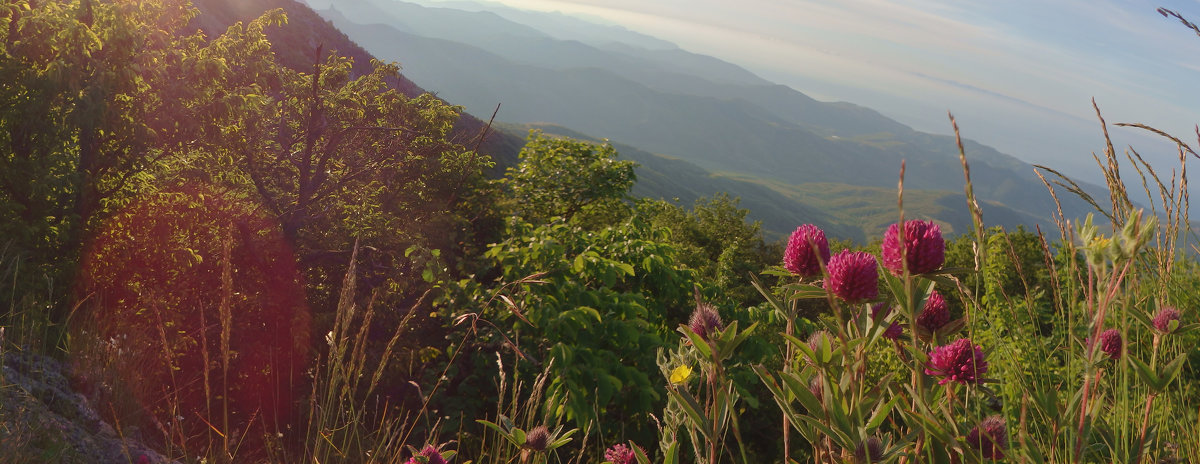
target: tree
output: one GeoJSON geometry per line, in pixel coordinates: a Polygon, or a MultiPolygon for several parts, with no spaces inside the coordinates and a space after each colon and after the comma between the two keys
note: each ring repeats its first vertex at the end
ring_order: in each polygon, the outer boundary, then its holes
{"type": "Polygon", "coordinates": [[[505,181],[510,188],[514,211],[526,221],[533,223],[543,222],[553,217],[561,217],[568,220],[587,207],[625,199],[636,178],[634,171],[635,162],[618,160],[616,150],[609,143],[597,144],[563,138],[553,138],[542,135],[540,131],[531,131],[526,144],[519,154],[521,161],[517,166],[508,170],[505,181]]]}
{"type": "Polygon", "coordinates": [[[237,23],[209,42],[191,43],[168,55],[163,62],[162,94],[173,94],[171,118],[165,125],[180,142],[169,163],[156,171],[156,185],[175,185],[196,180],[241,192],[275,219],[300,260],[314,308],[319,311],[332,307],[331,297],[348,261],[352,244],[359,240],[363,288],[387,284],[399,298],[408,297],[428,284],[420,277],[432,252],[406,253],[409,249],[444,250],[439,256],[452,261],[471,238],[472,224],[460,211],[469,206],[477,210],[487,208],[467,204],[491,160],[447,140],[459,110],[427,94],[410,98],[390,86],[400,73],[397,65],[372,62],[369,74],[354,77],[352,61],[317,47],[310,70],[294,70],[281,66],[264,31],[288,20],[278,9],[247,23],[237,23]]]}
{"type": "Polygon", "coordinates": [[[637,211],[653,224],[670,230],[670,241],[680,252],[680,260],[690,268],[696,270],[700,281],[715,286],[710,293],[739,306],[753,306],[763,301],[747,277],[781,261],[782,251],[763,242],[760,223],[746,221],[748,210],[737,207],[739,202],[724,193],[711,198],[699,198],[690,211],[662,200],[640,200],[637,205],[637,211]]]}
{"type": "Polygon", "coordinates": [[[80,315],[74,337],[80,375],[92,380],[92,400],[104,414],[116,414],[118,422],[153,432],[168,447],[192,454],[211,451],[215,457],[239,449],[239,459],[263,458],[263,437],[295,429],[293,405],[309,379],[303,374],[309,364],[310,318],[293,253],[274,220],[236,192],[216,190],[198,182],[143,196],[108,220],[91,241],[80,268],[80,288],[89,298],[89,310],[80,315]]]}
{"type": "MultiPolygon", "coordinates": [[[[178,141],[168,126],[157,124],[171,122],[173,95],[165,95],[163,64],[198,40],[198,36],[178,33],[192,16],[183,2],[75,1],[12,1],[0,8],[0,77],[6,84],[0,88],[0,215],[0,234],[10,239],[25,263],[26,279],[68,282],[81,246],[104,218],[148,187],[153,167],[173,153],[178,141]]],[[[21,293],[37,293],[39,285],[31,283],[21,293]]]]}

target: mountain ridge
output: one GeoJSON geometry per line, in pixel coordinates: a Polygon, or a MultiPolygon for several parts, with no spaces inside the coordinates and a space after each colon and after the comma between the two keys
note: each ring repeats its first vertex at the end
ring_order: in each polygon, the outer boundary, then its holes
{"type": "MultiPolygon", "coordinates": [[[[725,192],[741,197],[752,218],[762,220],[769,236],[779,238],[802,221],[820,223],[856,241],[872,236],[873,222],[810,207],[836,207],[802,188],[784,188],[798,183],[827,184],[823,189],[892,197],[900,156],[909,160],[909,191],[925,190],[941,192],[929,198],[952,196],[960,187],[944,188],[945,170],[935,165],[952,161],[959,180],[955,148],[941,136],[918,133],[867,108],[841,102],[819,102],[785,86],[744,84],[745,95],[733,95],[720,89],[736,84],[716,83],[702,76],[694,80],[691,88],[673,88],[677,93],[664,92],[687,75],[665,64],[638,76],[628,71],[605,69],[604,64],[553,71],[550,76],[574,76],[576,87],[592,88],[590,97],[567,104],[571,116],[587,117],[596,101],[605,101],[619,111],[641,105],[641,112],[626,113],[623,123],[604,130],[587,129],[588,121],[549,117],[535,119],[571,128],[573,134],[607,137],[642,165],[634,194],[684,201],[725,192]],[[941,143],[943,150],[931,162],[928,151],[893,152],[894,167],[861,169],[863,165],[881,165],[880,159],[898,143],[896,133],[921,143],[941,143]],[[808,113],[801,107],[785,103],[790,99],[811,105],[840,108],[846,121],[808,113]],[[619,131],[637,127],[663,127],[675,138],[641,139],[619,131]],[[755,144],[756,156],[731,160],[711,155],[721,142],[729,153],[755,144]],[[804,157],[804,146],[811,152],[839,146],[841,158],[804,157]],[[717,120],[700,128],[680,114],[701,114],[717,120]],[[724,137],[698,137],[692,134],[715,126],[724,137]],[[937,174],[922,176],[918,171],[938,167],[937,174]],[[856,185],[836,182],[854,176],[860,185],[856,185]],[[624,99],[613,99],[614,91],[625,92],[624,99]],[[818,119],[802,127],[803,117],[818,119]],[[669,142],[684,145],[686,149],[672,149],[669,142]],[[873,120],[876,126],[850,124],[873,120]],[[690,155],[708,150],[708,158],[690,155]],[[774,150],[784,144],[796,150],[774,150]],[[778,101],[779,108],[763,108],[778,101]],[[695,96],[705,91],[713,96],[695,96]]],[[[281,7],[288,11],[293,31],[278,45],[289,66],[304,66],[313,60],[296,50],[323,44],[355,59],[356,67],[371,60],[374,42],[408,45],[410,49],[427,48],[424,60],[401,59],[403,78],[396,85],[409,94],[421,93],[429,68],[440,68],[448,77],[433,82],[473,88],[487,104],[471,104],[449,90],[430,89],[446,101],[467,106],[455,137],[466,142],[484,128],[483,122],[467,113],[492,113],[505,86],[521,81],[540,97],[530,100],[504,99],[500,115],[512,114],[515,106],[553,100],[571,91],[547,92],[562,81],[529,79],[504,74],[546,69],[519,63],[481,48],[451,40],[424,37],[384,25],[361,26],[323,10],[324,17],[301,3],[288,0],[253,0],[241,16],[213,22],[226,27],[232,19],[247,20],[270,8],[281,7]],[[353,37],[334,26],[352,30],[353,37]]],[[[522,136],[509,130],[496,130],[480,149],[497,159],[496,174],[515,162],[522,136]]],[[[983,183],[990,177],[1003,177],[1003,170],[989,169],[986,162],[971,168],[983,183]]],[[[228,4],[230,0],[199,0],[201,11],[228,4]]],[[[556,40],[524,32],[524,42],[556,40]]],[[[1015,210],[1011,215],[1029,223],[1028,215],[1015,210]]],[[[614,43],[605,49],[627,49],[633,45],[614,43]]],[[[1008,189],[1028,194],[1028,184],[1008,189]]],[[[646,63],[645,58],[628,57],[628,63],[646,63]]],[[[368,0],[338,3],[338,7],[364,3],[368,0]]],[[[652,57],[671,50],[649,50],[652,57]]],[[[967,145],[974,164],[974,144],[967,145]]],[[[497,19],[497,15],[472,17],[497,19]]]]}
{"type": "MultiPolygon", "coordinates": [[[[706,170],[761,178],[769,185],[828,182],[867,187],[894,187],[902,159],[907,162],[906,187],[910,189],[956,191],[962,189],[962,173],[954,137],[918,132],[871,109],[844,102],[820,102],[786,86],[718,83],[703,74],[675,80],[681,71],[668,62],[653,65],[635,57],[606,58],[606,52],[582,43],[565,43],[543,38],[497,38],[482,44],[405,33],[387,25],[390,8],[403,8],[409,15],[424,15],[423,22],[441,25],[444,32],[460,29],[440,16],[445,8],[425,8],[406,2],[382,0],[344,0],[333,10],[317,11],[375,53],[401,62],[413,80],[425,83],[438,94],[471,110],[502,104],[500,120],[515,123],[550,122],[651,152],[691,162],[706,170]],[[555,61],[564,49],[588,50],[585,59],[555,61]],[[506,52],[505,44],[515,44],[520,51],[506,52]],[[352,21],[356,18],[373,23],[365,26],[352,21]],[[538,48],[543,43],[554,43],[554,47],[538,48]]],[[[1030,165],[970,140],[964,140],[971,166],[976,194],[983,200],[1003,204],[1044,225],[1057,206],[1030,165]]],[[[1062,197],[1067,216],[1080,216],[1091,208],[1085,201],[1062,197]]]]}

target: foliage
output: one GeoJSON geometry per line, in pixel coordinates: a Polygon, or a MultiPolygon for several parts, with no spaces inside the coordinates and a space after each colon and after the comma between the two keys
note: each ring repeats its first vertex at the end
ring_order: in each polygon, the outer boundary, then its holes
{"type": "MultiPolygon", "coordinates": [[[[654,365],[654,352],[663,345],[668,320],[678,320],[691,296],[692,274],[676,264],[673,249],[663,242],[664,233],[637,219],[599,231],[589,232],[562,222],[534,227],[524,224],[522,232],[490,249],[486,254],[500,270],[499,280],[506,283],[537,272],[540,284],[524,285],[496,307],[480,309],[485,316],[506,328],[512,339],[521,341],[517,348],[533,363],[553,363],[555,369],[549,386],[550,396],[562,396],[566,417],[584,427],[591,421],[600,419],[601,433],[610,434],[629,426],[629,433],[645,433],[650,417],[661,399],[661,387],[651,380],[646,368],[654,365]]],[[[461,283],[471,289],[477,284],[468,281],[461,283]]]]}
{"type": "MultiPolygon", "coordinates": [[[[1167,215],[1167,227],[1160,227],[1158,218],[1131,208],[1118,174],[1108,170],[1114,209],[1106,215],[1115,222],[1112,235],[1102,234],[1090,218],[1068,228],[1055,256],[1044,239],[1024,231],[985,233],[976,210],[977,234],[969,239],[972,252],[963,259],[964,240],[951,244],[950,264],[971,265],[923,274],[882,275],[888,294],[882,304],[896,307],[890,314],[867,311],[871,305],[846,305],[803,281],[787,286],[782,301],[765,292],[778,312],[784,312],[789,301],[810,298],[829,298],[835,316],[809,342],[787,338],[806,362],[786,365],[782,374],[759,368],[759,373],[790,422],[812,446],[813,460],[871,461],[974,462],[1005,457],[1043,462],[1141,461],[1145,457],[1175,459],[1182,442],[1175,427],[1167,440],[1155,441],[1163,420],[1191,429],[1165,414],[1161,401],[1179,401],[1185,389],[1178,380],[1189,355],[1176,349],[1167,355],[1167,339],[1189,336],[1191,328],[1167,334],[1152,327],[1151,317],[1167,304],[1157,285],[1171,274],[1172,259],[1153,259],[1171,252],[1148,246],[1149,242],[1169,243],[1175,218],[1167,215]],[[961,296],[963,319],[931,332],[916,317],[935,287],[961,296]],[[903,368],[878,370],[871,381],[864,378],[881,359],[876,348],[891,323],[898,321],[906,334],[893,343],[903,368]],[[998,440],[986,446],[980,440],[982,426],[998,440]],[[966,338],[947,344],[965,329],[966,338]],[[979,275],[955,276],[973,268],[979,275]]],[[[1159,185],[1165,204],[1185,194],[1175,182],[1159,185]]]]}
{"type": "Polygon", "coordinates": [[[761,302],[748,277],[753,272],[778,263],[782,253],[778,248],[764,243],[759,222],[747,222],[748,210],[738,207],[738,201],[725,194],[710,198],[700,198],[690,211],[662,200],[638,200],[636,213],[647,217],[651,224],[670,230],[670,242],[678,249],[681,262],[696,271],[698,280],[718,290],[713,293],[718,293],[730,303],[741,306],[755,305],[761,302]]]}
{"type": "Polygon", "coordinates": [[[428,94],[410,98],[388,85],[400,75],[396,64],[372,63],[371,72],[355,78],[351,60],[333,55],[314,61],[308,74],[279,66],[271,52],[263,28],[281,20],[277,12],[231,29],[195,55],[193,67],[214,73],[192,113],[198,119],[211,121],[200,150],[175,175],[223,181],[255,194],[265,209],[278,219],[285,234],[296,248],[321,310],[331,308],[334,289],[352,242],[360,240],[364,257],[373,263],[360,269],[369,281],[388,285],[395,294],[411,297],[421,291],[422,264],[410,262],[404,252],[412,246],[451,252],[467,237],[450,231],[470,231],[470,225],[458,212],[461,198],[481,179],[481,171],[491,161],[447,140],[459,110],[428,94]]]}
{"type": "MultiPolygon", "coordinates": [[[[413,303],[476,237],[470,220],[459,211],[486,210],[488,199],[473,193],[489,160],[447,140],[459,110],[427,94],[410,98],[393,88],[399,67],[373,62],[365,75],[354,75],[349,60],[316,51],[310,73],[281,67],[264,32],[287,21],[279,9],[210,39],[183,31],[195,13],[183,1],[62,1],[6,3],[0,15],[0,72],[6,83],[0,94],[0,231],[6,237],[5,256],[13,256],[13,292],[4,292],[4,325],[28,318],[24,308],[45,311],[41,295],[58,295],[46,320],[55,325],[67,323],[67,307],[80,308],[71,350],[95,371],[113,370],[81,379],[90,389],[115,376],[131,390],[125,406],[105,411],[151,430],[180,451],[228,460],[240,442],[246,459],[259,455],[265,434],[294,426],[295,404],[308,383],[300,377],[310,358],[307,307],[317,307],[317,334],[337,323],[337,284],[356,240],[362,242],[360,299],[385,286],[378,305],[390,309],[413,303]],[[464,198],[483,203],[464,207],[464,198]]],[[[396,349],[373,336],[355,348],[363,358],[427,358],[428,344],[444,344],[436,332],[408,329],[424,336],[407,338],[396,349]]],[[[362,323],[371,331],[404,327],[404,312],[387,310],[362,323]]],[[[384,382],[391,397],[405,381],[393,366],[384,382]]]]}
{"type": "MultiPolygon", "coordinates": [[[[728,365],[741,345],[753,335],[757,323],[740,330],[736,320],[721,328],[719,317],[708,327],[697,332],[696,314],[689,326],[679,326],[678,331],[682,336],[678,347],[673,351],[660,350],[658,364],[667,383],[669,399],[663,414],[666,424],[660,436],[660,448],[663,454],[663,462],[669,464],[681,462],[681,449],[677,431],[681,428],[685,429],[692,447],[694,462],[719,463],[724,455],[734,456],[732,450],[726,449],[727,436],[731,433],[738,446],[737,460],[747,462],[747,451],[742,438],[739,417],[742,410],[740,392],[732,378],[728,374],[728,365]],[[697,365],[697,382],[692,382],[692,364],[697,365]]],[[[711,311],[715,318],[715,310],[699,302],[695,314],[711,311]]]]}
{"type": "MultiPolygon", "coordinates": [[[[780,269],[780,247],[766,243],[737,200],[723,195],[699,200],[689,209],[664,201],[629,201],[636,168],[611,146],[532,133],[517,165],[496,183],[482,180],[491,160],[448,139],[459,110],[430,95],[407,96],[395,88],[400,69],[395,64],[359,63],[315,49],[307,69],[287,69],[273,53],[265,31],[288,21],[278,10],[209,38],[184,31],[195,13],[172,1],[13,0],[0,13],[0,237],[1,291],[0,356],[15,343],[63,347],[76,365],[76,382],[116,428],[150,438],[171,457],[209,462],[436,462],[458,454],[485,462],[596,461],[610,443],[624,446],[605,458],[651,462],[637,444],[659,443],[655,461],[739,462],[812,459],[819,462],[980,462],[998,455],[1033,462],[1168,462],[1198,451],[1197,262],[1186,254],[1188,146],[1176,139],[1181,165],[1170,176],[1160,175],[1133,150],[1126,156],[1140,176],[1149,211],[1131,200],[1110,142],[1100,164],[1109,187],[1108,209],[1060,175],[1046,181],[1056,201],[1061,186],[1098,208],[1094,219],[1057,217],[1059,238],[1023,230],[985,229],[963,149],[967,207],[952,226],[970,233],[947,243],[945,267],[920,275],[901,268],[867,280],[869,267],[822,262],[821,276],[798,278],[780,269]],[[954,322],[926,328],[920,315],[936,290],[950,300],[954,322]],[[852,294],[884,296],[850,305],[825,291],[850,274],[871,285],[852,294]],[[1007,446],[984,446],[981,433],[999,443],[997,429],[1007,427],[1007,446]],[[72,325],[62,344],[51,332],[72,325]],[[452,442],[477,454],[441,449],[452,442]],[[432,312],[425,299],[432,294],[442,304],[432,312]]],[[[871,217],[867,228],[881,229],[895,218],[891,196],[876,196],[841,213],[871,217]]],[[[943,196],[902,190],[900,200],[944,204],[943,196]]]]}
{"type": "Polygon", "coordinates": [[[241,446],[243,456],[262,456],[264,436],[284,431],[293,425],[293,403],[306,383],[301,373],[307,364],[310,317],[291,250],[272,220],[235,195],[198,185],[186,185],[142,198],[109,219],[91,244],[81,267],[80,291],[87,297],[72,341],[80,362],[77,372],[97,388],[93,400],[124,423],[161,434],[156,438],[175,451],[188,454],[212,448],[228,455],[241,446]]]}
{"type": "Polygon", "coordinates": [[[616,160],[617,152],[610,144],[596,145],[576,140],[548,137],[532,130],[526,144],[519,154],[521,160],[517,167],[508,169],[506,181],[511,189],[514,208],[526,222],[537,223],[556,217],[571,218],[587,206],[623,199],[635,181],[634,162],[616,160]]]}
{"type": "MultiPolygon", "coordinates": [[[[6,2],[0,25],[0,78],[6,83],[0,91],[0,167],[0,235],[10,238],[32,272],[23,273],[29,292],[43,290],[42,277],[68,287],[75,257],[88,234],[106,216],[148,185],[148,172],[183,143],[173,125],[175,121],[165,82],[171,78],[159,72],[173,54],[194,44],[198,37],[179,34],[191,14],[178,2],[141,3],[128,1],[102,2],[86,1],[6,2]]],[[[62,322],[64,302],[56,302],[56,322],[62,322]]]]}

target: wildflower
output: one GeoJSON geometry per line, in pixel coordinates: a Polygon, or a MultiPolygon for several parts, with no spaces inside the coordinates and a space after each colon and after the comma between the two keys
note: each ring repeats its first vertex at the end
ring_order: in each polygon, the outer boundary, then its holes
{"type": "Polygon", "coordinates": [[[689,366],[682,365],[672,369],[669,380],[671,384],[676,385],[685,383],[690,377],[693,371],[689,366]]]}
{"type": "MultiPolygon", "coordinates": [[[[815,354],[819,353],[822,344],[827,343],[832,347],[834,341],[832,336],[827,330],[820,330],[812,333],[808,338],[807,343],[810,350],[815,354]]],[[[817,359],[810,359],[811,364],[815,365],[820,361],[817,359]]]]}
{"type": "Polygon", "coordinates": [[[1007,447],[1007,435],[1005,419],[997,414],[984,419],[968,433],[967,438],[968,444],[978,450],[983,458],[990,459],[1001,459],[1005,456],[1003,452],[1007,447]]]}
{"type": "Polygon", "coordinates": [[[988,364],[984,358],[981,347],[973,344],[969,339],[963,338],[944,346],[935,347],[930,354],[930,359],[926,366],[925,373],[941,377],[939,385],[952,381],[964,384],[972,384],[979,383],[983,374],[987,372],[988,364]]]}
{"type": "Polygon", "coordinates": [[[892,224],[885,234],[881,249],[884,266],[894,275],[899,275],[903,273],[906,261],[909,273],[920,274],[931,272],[941,268],[945,260],[945,245],[939,226],[931,221],[911,220],[904,223],[904,232],[905,238],[902,245],[899,235],[899,224],[892,224]]]}
{"type": "Polygon", "coordinates": [[[872,305],[871,312],[871,317],[877,321],[887,317],[891,313],[892,309],[889,301],[884,301],[872,305]]]}
{"type": "Polygon", "coordinates": [[[824,388],[823,384],[823,380],[820,374],[818,374],[813,376],[810,380],[809,385],[809,392],[813,394],[813,396],[817,398],[818,401],[823,401],[824,388]]]}
{"type": "Polygon", "coordinates": [[[872,436],[857,445],[854,454],[854,463],[877,463],[883,460],[883,442],[878,437],[872,436]]]}
{"type": "Polygon", "coordinates": [[[829,259],[827,269],[829,274],[824,284],[826,291],[851,304],[861,303],[876,298],[878,294],[878,264],[873,256],[865,252],[853,252],[849,250],[844,250],[829,259]]]}
{"type": "Polygon", "coordinates": [[[443,458],[438,449],[431,445],[425,445],[427,446],[411,458],[406,464],[447,464],[447,461],[443,458]]]}
{"type": "Polygon", "coordinates": [[[896,322],[892,322],[889,326],[882,334],[883,337],[890,340],[898,340],[903,333],[903,328],[900,324],[896,322]]]}
{"type": "Polygon", "coordinates": [[[633,449],[624,444],[618,444],[609,448],[605,453],[605,460],[612,464],[637,464],[636,454],[633,449]]]}
{"type": "Polygon", "coordinates": [[[950,319],[950,315],[947,302],[937,291],[933,291],[926,301],[922,310],[917,316],[916,321],[918,325],[932,332],[946,325],[950,319]]]}
{"type": "Polygon", "coordinates": [[[1173,329],[1178,327],[1178,323],[1176,321],[1179,321],[1181,316],[1179,311],[1176,308],[1168,306],[1162,307],[1153,319],[1153,326],[1161,333],[1166,334],[1171,333],[1173,329]],[[1172,326],[1172,322],[1176,322],[1176,324],[1174,328],[1172,326]]]}
{"type": "Polygon", "coordinates": [[[1123,342],[1119,329],[1110,329],[1101,333],[1099,338],[1100,344],[1100,349],[1110,356],[1113,359],[1119,359],[1122,354],[1123,342]]]}
{"type": "Polygon", "coordinates": [[[689,327],[692,332],[700,336],[702,339],[709,340],[710,336],[723,329],[722,324],[719,314],[713,306],[703,303],[698,304],[691,316],[689,323],[689,327]]]}
{"type": "Polygon", "coordinates": [[[524,448],[534,451],[544,451],[549,444],[549,432],[546,426],[541,425],[536,427],[535,427],[527,432],[524,448]]]}
{"type": "MultiPolygon", "coordinates": [[[[882,302],[873,306],[871,314],[873,319],[877,322],[884,320],[893,310],[889,302],[882,302]]],[[[883,337],[890,340],[898,340],[903,332],[902,326],[897,322],[893,321],[883,333],[883,337]]]]}
{"type": "Polygon", "coordinates": [[[810,224],[806,224],[797,228],[790,237],[784,256],[784,267],[794,274],[804,277],[811,277],[820,274],[820,262],[827,262],[830,257],[830,252],[825,234],[820,228],[810,224]]]}

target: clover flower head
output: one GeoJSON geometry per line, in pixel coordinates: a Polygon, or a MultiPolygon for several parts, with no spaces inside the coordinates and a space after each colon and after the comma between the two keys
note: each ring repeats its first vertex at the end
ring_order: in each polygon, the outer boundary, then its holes
{"type": "Polygon", "coordinates": [[[966,437],[969,445],[980,452],[981,456],[987,459],[1002,459],[1008,442],[1005,419],[997,414],[984,419],[971,430],[966,437]]]}
{"type": "Polygon", "coordinates": [[[823,379],[820,374],[818,374],[813,376],[810,380],[809,385],[809,392],[813,394],[817,399],[819,401],[823,401],[824,387],[823,379]]]}
{"type": "Polygon", "coordinates": [[[689,320],[689,327],[692,332],[700,336],[702,339],[709,340],[711,336],[722,329],[722,322],[720,316],[715,307],[704,303],[699,303],[696,307],[689,320]]]}
{"type": "Polygon", "coordinates": [[[605,453],[605,460],[612,464],[637,464],[636,454],[634,450],[625,444],[616,444],[609,448],[605,453]]]}
{"type": "Polygon", "coordinates": [[[535,427],[527,432],[524,447],[534,451],[544,451],[549,444],[549,432],[546,426],[541,425],[536,427],[535,427]]]}
{"type": "Polygon", "coordinates": [[[898,340],[903,333],[903,328],[900,324],[896,322],[892,322],[889,326],[881,335],[885,338],[891,340],[898,340]]]}
{"type": "MultiPolygon", "coordinates": [[[[810,350],[814,353],[818,353],[822,344],[822,340],[826,340],[828,344],[832,347],[834,342],[833,336],[826,330],[818,330],[809,335],[807,343],[810,350]]],[[[811,364],[816,365],[817,363],[816,359],[809,360],[811,364]]]]}
{"type": "Polygon", "coordinates": [[[918,315],[916,319],[917,324],[932,332],[946,325],[950,319],[950,314],[947,303],[944,297],[935,290],[929,296],[922,310],[918,315]]]}
{"type": "Polygon", "coordinates": [[[784,265],[786,269],[794,274],[804,277],[812,277],[820,274],[820,263],[829,261],[830,253],[827,239],[824,232],[813,224],[800,225],[791,235],[784,256],[784,265]]]}
{"type": "Polygon", "coordinates": [[[883,444],[882,440],[875,436],[871,436],[856,446],[854,453],[854,463],[877,463],[883,460],[883,444]]]}
{"type": "Polygon", "coordinates": [[[829,292],[846,302],[852,304],[862,303],[874,299],[878,296],[878,265],[875,257],[868,253],[844,250],[830,258],[827,268],[829,274],[824,283],[825,290],[829,292]]]}
{"type": "MultiPolygon", "coordinates": [[[[872,318],[877,322],[881,321],[887,317],[892,312],[892,308],[889,302],[882,302],[873,305],[871,313],[872,318]]],[[[902,326],[897,322],[893,321],[883,333],[883,337],[890,340],[898,340],[903,332],[902,326]]]]}
{"type": "Polygon", "coordinates": [[[1113,359],[1120,359],[1123,349],[1123,342],[1121,334],[1118,329],[1108,329],[1100,334],[1099,340],[1100,344],[1100,349],[1113,359]]]}
{"type": "Polygon", "coordinates": [[[425,448],[409,459],[405,464],[448,464],[436,447],[430,445],[426,445],[425,448]],[[424,460],[419,459],[424,457],[424,460]]]}
{"type": "Polygon", "coordinates": [[[953,381],[963,384],[978,384],[988,369],[988,364],[980,346],[972,344],[969,339],[963,338],[944,346],[935,347],[930,354],[930,358],[925,369],[926,374],[942,377],[939,385],[953,381]]]}
{"type": "Polygon", "coordinates": [[[1153,325],[1155,329],[1161,333],[1167,334],[1172,332],[1171,323],[1174,321],[1179,321],[1181,317],[1179,310],[1173,307],[1167,306],[1163,306],[1158,312],[1153,319],[1153,325]]]}
{"type": "Polygon", "coordinates": [[[920,274],[932,272],[942,267],[945,261],[945,243],[939,226],[931,221],[911,220],[904,223],[904,240],[900,238],[900,228],[898,223],[892,224],[885,233],[881,248],[884,266],[894,275],[899,275],[903,273],[906,261],[909,273],[920,274]]]}

